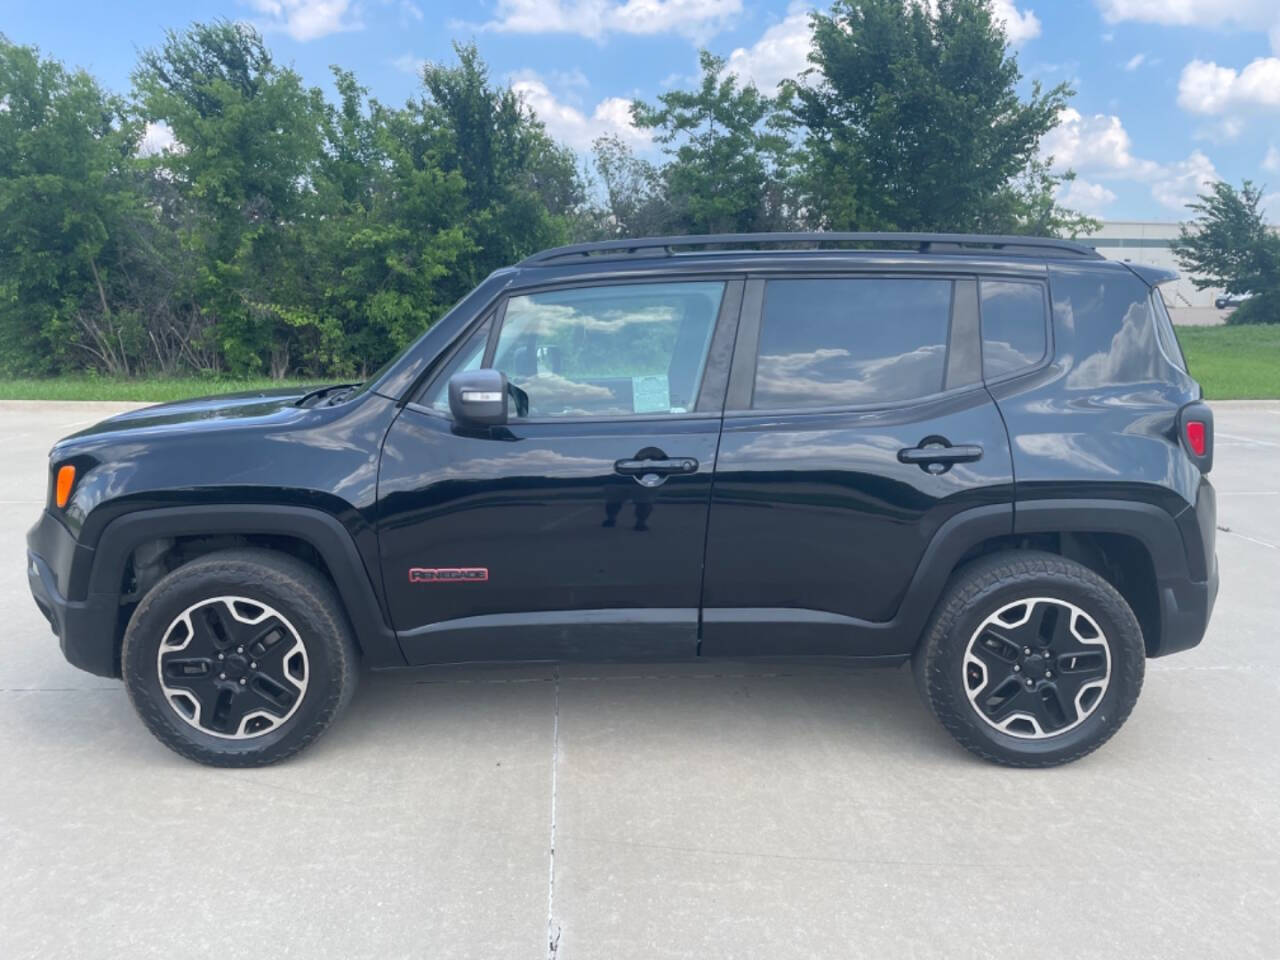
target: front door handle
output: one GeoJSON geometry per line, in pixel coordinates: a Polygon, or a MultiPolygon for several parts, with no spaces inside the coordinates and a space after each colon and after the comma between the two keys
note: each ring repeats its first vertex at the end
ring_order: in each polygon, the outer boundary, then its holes
{"type": "Polygon", "coordinates": [[[946,437],[930,436],[922,440],[917,447],[900,449],[897,456],[900,462],[907,464],[915,464],[931,474],[945,473],[955,463],[971,462],[979,460],[984,452],[982,446],[974,444],[962,445],[953,445],[946,437]]]}
{"type": "Polygon", "coordinates": [[[615,472],[622,475],[638,477],[651,474],[661,476],[676,474],[692,474],[698,470],[698,460],[691,458],[667,458],[665,459],[625,459],[616,461],[614,465],[615,472]]]}

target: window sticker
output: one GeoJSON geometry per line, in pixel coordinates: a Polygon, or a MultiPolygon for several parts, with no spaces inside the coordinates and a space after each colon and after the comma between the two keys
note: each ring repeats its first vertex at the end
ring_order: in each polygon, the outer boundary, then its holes
{"type": "Polygon", "coordinates": [[[668,375],[648,375],[632,377],[633,409],[634,413],[670,412],[670,393],[668,375]]]}

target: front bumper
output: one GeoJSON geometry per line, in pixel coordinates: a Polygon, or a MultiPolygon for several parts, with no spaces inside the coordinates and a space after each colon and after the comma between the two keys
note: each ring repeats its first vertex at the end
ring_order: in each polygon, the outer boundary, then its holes
{"type": "Polygon", "coordinates": [[[73,537],[55,518],[46,512],[28,535],[28,548],[26,562],[28,581],[33,598],[58,638],[63,655],[74,666],[100,676],[116,677],[120,675],[116,640],[119,611],[117,598],[111,595],[89,593],[82,602],[67,599],[60,584],[68,583],[70,558],[78,548],[73,537]],[[46,556],[65,567],[60,578],[46,556]]]}

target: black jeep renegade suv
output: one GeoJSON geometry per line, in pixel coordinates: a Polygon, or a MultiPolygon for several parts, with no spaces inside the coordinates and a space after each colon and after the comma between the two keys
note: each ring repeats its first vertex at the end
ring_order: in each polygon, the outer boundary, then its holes
{"type": "Polygon", "coordinates": [[[1212,417],[1187,369],[1156,285],[1173,275],[1100,258],[1092,249],[1061,240],[948,235],[780,234],[617,241],[549,250],[493,275],[366,384],[185,401],[120,415],[57,443],[51,453],[48,505],[29,537],[29,586],[74,666],[123,680],[142,719],[161,741],[196,761],[235,766],[276,762],[318,737],[353,694],[359,659],[372,668],[485,660],[837,657],[894,664],[912,661],[925,702],[957,741],[987,759],[1031,767],[1072,761],[1104,743],[1126,719],[1142,687],[1145,660],[1199,643],[1217,591],[1212,417]]]}

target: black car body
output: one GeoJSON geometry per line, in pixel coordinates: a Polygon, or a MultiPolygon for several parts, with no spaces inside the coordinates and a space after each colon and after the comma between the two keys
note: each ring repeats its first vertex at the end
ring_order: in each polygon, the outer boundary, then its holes
{"type": "Polygon", "coordinates": [[[482,660],[833,656],[899,663],[914,654],[949,580],[972,559],[1005,550],[1036,550],[1075,560],[1111,583],[1135,613],[1149,657],[1183,650],[1201,641],[1217,590],[1211,417],[1184,362],[1156,285],[1172,275],[1106,259],[1066,241],[938,236],[764,236],[770,244],[850,242],[856,249],[759,249],[760,237],[687,238],[591,245],[550,251],[494,274],[380,373],[354,391],[257,393],[173,403],[122,414],[59,442],[51,452],[49,504],[29,536],[30,587],[72,664],[105,677],[121,675],[121,642],[137,603],[161,577],[197,556],[238,543],[284,552],[312,566],[336,591],[366,664],[376,668],[482,660]],[[491,367],[495,417],[461,415],[447,383],[481,385],[491,367]],[[56,475],[69,464],[76,476],[65,507],[56,506],[56,475]]]}

